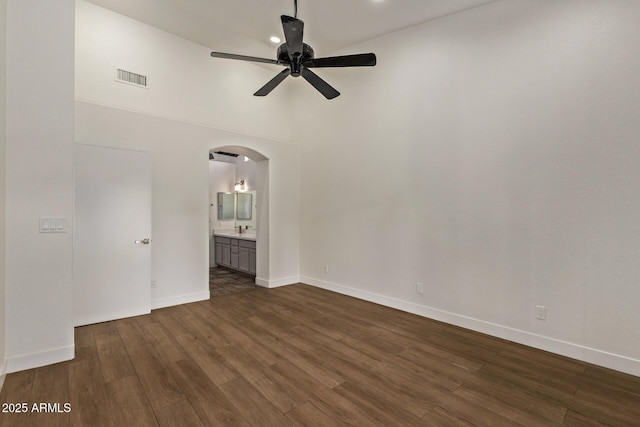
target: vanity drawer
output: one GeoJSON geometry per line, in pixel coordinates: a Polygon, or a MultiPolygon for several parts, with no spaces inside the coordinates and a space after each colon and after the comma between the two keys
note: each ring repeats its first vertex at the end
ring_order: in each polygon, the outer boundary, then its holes
{"type": "Polygon", "coordinates": [[[244,248],[248,248],[255,249],[256,247],[256,243],[255,241],[243,240],[239,240],[239,246],[244,248]]]}
{"type": "Polygon", "coordinates": [[[238,241],[239,243],[238,239],[230,239],[231,241],[231,245],[234,246],[238,246],[238,241]]]}
{"type": "Polygon", "coordinates": [[[220,237],[216,236],[215,239],[216,243],[229,245],[231,240],[230,238],[220,237]]]}

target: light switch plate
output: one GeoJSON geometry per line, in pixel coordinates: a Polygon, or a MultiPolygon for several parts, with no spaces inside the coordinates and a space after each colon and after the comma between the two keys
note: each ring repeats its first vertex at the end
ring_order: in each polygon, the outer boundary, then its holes
{"type": "Polygon", "coordinates": [[[65,218],[39,218],[39,233],[66,233],[68,226],[68,220],[65,218]]]}

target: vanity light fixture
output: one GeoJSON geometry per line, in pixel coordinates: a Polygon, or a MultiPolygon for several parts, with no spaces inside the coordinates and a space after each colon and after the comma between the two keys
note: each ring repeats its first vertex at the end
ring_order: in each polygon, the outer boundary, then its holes
{"type": "Polygon", "coordinates": [[[240,182],[235,184],[234,186],[234,190],[237,192],[242,192],[246,191],[245,182],[246,181],[242,180],[240,182]]]}

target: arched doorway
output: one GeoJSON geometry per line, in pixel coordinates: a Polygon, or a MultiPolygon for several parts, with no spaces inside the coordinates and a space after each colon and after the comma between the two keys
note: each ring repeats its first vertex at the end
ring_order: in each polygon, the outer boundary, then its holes
{"type": "MultiPolygon", "coordinates": [[[[261,286],[268,287],[269,281],[269,165],[269,159],[261,153],[248,147],[224,145],[226,146],[215,146],[209,150],[209,154],[210,158],[215,157],[217,152],[221,152],[239,156],[239,159],[246,157],[255,162],[255,172],[253,185],[255,197],[255,234],[256,248],[255,283],[261,286]]],[[[213,236],[213,231],[220,222],[215,219],[209,229],[211,243],[213,236]]],[[[210,243],[209,250],[209,258],[212,259],[212,252],[216,248],[210,243]]],[[[229,227],[230,222],[225,222],[219,225],[223,227],[229,227]]],[[[243,177],[234,177],[233,182],[237,183],[243,177]]],[[[234,192],[234,188],[228,188],[229,193],[234,192]]],[[[212,221],[212,213],[210,208],[210,224],[212,221]]]]}

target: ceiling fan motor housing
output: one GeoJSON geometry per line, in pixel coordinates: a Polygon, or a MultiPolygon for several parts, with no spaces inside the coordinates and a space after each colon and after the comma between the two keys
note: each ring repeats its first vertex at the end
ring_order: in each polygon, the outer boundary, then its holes
{"type": "Polygon", "coordinates": [[[288,44],[284,43],[278,47],[277,52],[277,59],[279,63],[290,65],[291,67],[291,75],[295,77],[300,76],[300,68],[302,63],[310,59],[314,59],[314,50],[307,44],[303,42],[303,49],[302,53],[299,57],[294,57],[293,62],[289,56],[287,45],[288,44]]]}

